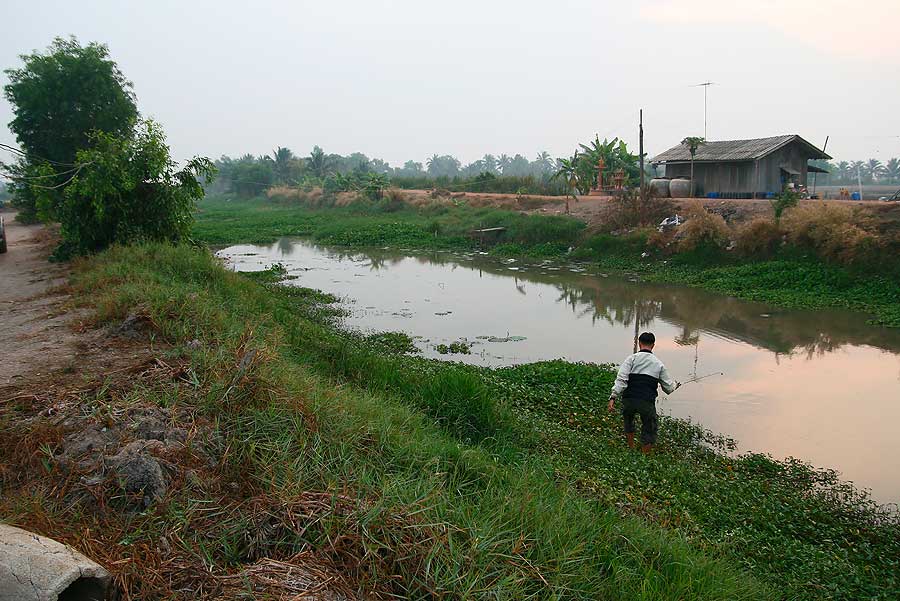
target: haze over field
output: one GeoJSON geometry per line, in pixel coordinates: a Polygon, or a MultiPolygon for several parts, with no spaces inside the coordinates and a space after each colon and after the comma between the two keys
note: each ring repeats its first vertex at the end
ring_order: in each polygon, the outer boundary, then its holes
{"type": "MultiPolygon", "coordinates": [[[[464,0],[449,4],[413,2],[158,2],[126,5],[112,2],[29,2],[4,0],[4,34],[0,39],[0,66],[19,67],[19,53],[45,49],[54,36],[74,34],[82,42],[105,42],[125,74],[133,81],[143,113],[163,123],[176,156],[266,153],[283,144],[304,155],[315,143],[334,153],[362,152],[398,165],[437,153],[455,155],[465,163],[488,153],[549,151],[553,156],[565,156],[591,134],[622,137],[636,148],[637,108],[644,108],[647,150],[652,156],[688,135],[703,135],[703,90],[690,85],[710,80],[709,139],[722,139],[799,133],[820,146],[830,134],[829,153],[840,159],[887,158],[900,154],[900,119],[893,102],[900,94],[900,41],[893,27],[900,17],[900,3],[893,1],[775,0],[649,0],[637,3],[572,0],[554,3],[528,1],[487,3],[464,0]]],[[[15,142],[5,125],[12,119],[9,103],[0,99],[0,142],[15,142]]]]}

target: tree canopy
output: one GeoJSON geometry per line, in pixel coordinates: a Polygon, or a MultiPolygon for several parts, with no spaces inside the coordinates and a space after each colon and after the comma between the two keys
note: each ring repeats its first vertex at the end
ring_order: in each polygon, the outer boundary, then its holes
{"type": "Polygon", "coordinates": [[[9,124],[21,147],[35,159],[39,158],[52,163],[74,163],[78,151],[87,146],[91,132],[98,131],[119,135],[129,132],[136,122],[138,112],[131,82],[127,80],[109,55],[108,47],[94,42],[82,47],[74,37],[68,39],[56,38],[46,52],[20,55],[24,64],[21,68],[4,70],[10,81],[4,87],[4,95],[12,106],[14,118],[9,124]]]}

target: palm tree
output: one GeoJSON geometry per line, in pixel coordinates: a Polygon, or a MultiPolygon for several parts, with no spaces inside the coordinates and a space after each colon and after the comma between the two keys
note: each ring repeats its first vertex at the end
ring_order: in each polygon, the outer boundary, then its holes
{"type": "Polygon", "coordinates": [[[574,193],[578,186],[578,172],[579,154],[577,150],[570,159],[563,158],[557,159],[557,170],[551,177],[551,179],[561,179],[566,183],[569,194],[566,197],[566,214],[569,213],[569,195],[577,202],[577,197],[574,193]]]}
{"type": "Polygon", "coordinates": [[[507,175],[507,170],[513,160],[505,153],[500,155],[497,162],[499,170],[502,174],[507,175]]]}
{"type": "Polygon", "coordinates": [[[326,155],[322,149],[318,146],[315,146],[311,153],[307,163],[311,173],[316,177],[323,180],[332,170],[332,161],[330,156],[326,155]]]}
{"type": "Polygon", "coordinates": [[[896,158],[892,158],[885,164],[884,175],[888,182],[894,184],[900,182],[900,159],[896,158]]]}
{"type": "Polygon", "coordinates": [[[279,183],[287,183],[290,178],[290,172],[292,163],[295,157],[292,151],[288,148],[279,146],[273,153],[271,158],[274,164],[274,170],[279,183]]]}
{"type": "Polygon", "coordinates": [[[496,175],[497,173],[497,161],[495,157],[491,154],[487,154],[481,159],[483,171],[496,175]]]}
{"type": "Polygon", "coordinates": [[[691,174],[690,181],[691,182],[690,197],[693,198],[694,194],[694,160],[698,148],[705,143],[705,137],[689,136],[682,140],[681,144],[688,147],[691,156],[690,167],[691,174]]]}
{"type": "Polygon", "coordinates": [[[870,181],[874,183],[876,180],[880,179],[884,172],[885,167],[880,160],[872,158],[866,162],[865,171],[870,181]]]}
{"type": "Polygon", "coordinates": [[[837,163],[836,168],[838,183],[845,184],[849,181],[850,175],[850,164],[846,161],[841,161],[837,163]]]}
{"type": "Polygon", "coordinates": [[[538,173],[542,174],[550,172],[553,170],[553,160],[547,151],[543,151],[537,154],[534,164],[537,168],[538,173]]]}
{"type": "Polygon", "coordinates": [[[850,163],[849,168],[849,177],[850,183],[855,183],[858,178],[863,178],[867,176],[866,165],[863,161],[856,160],[850,163]]]}

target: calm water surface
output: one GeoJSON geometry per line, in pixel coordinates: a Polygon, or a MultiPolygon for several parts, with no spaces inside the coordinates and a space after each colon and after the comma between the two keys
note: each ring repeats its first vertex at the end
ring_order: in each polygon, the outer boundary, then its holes
{"type": "Polygon", "coordinates": [[[295,285],[320,289],[344,298],[350,312],[345,324],[362,330],[403,331],[415,337],[424,355],[495,366],[558,358],[599,363],[618,363],[632,351],[635,327],[656,333],[656,352],[679,381],[720,371],[726,374],[687,385],[658,403],[660,411],[699,422],[709,429],[736,438],[740,450],[765,451],[779,458],[791,456],[840,471],[845,479],[871,490],[874,498],[884,503],[900,500],[900,331],[867,325],[865,316],[838,311],[790,311],[677,286],[650,284],[608,275],[586,266],[560,267],[553,264],[492,259],[478,254],[433,253],[410,256],[390,250],[351,251],[319,247],[302,240],[282,239],[272,245],[236,245],[218,252],[237,270],[254,272],[279,261],[287,267],[295,285]],[[433,346],[464,339],[474,344],[471,355],[439,355],[433,346]]]}

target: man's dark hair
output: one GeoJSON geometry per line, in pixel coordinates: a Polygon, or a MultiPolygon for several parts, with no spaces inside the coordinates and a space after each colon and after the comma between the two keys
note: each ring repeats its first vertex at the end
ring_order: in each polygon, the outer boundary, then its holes
{"type": "Polygon", "coordinates": [[[640,334],[638,340],[642,345],[649,346],[655,344],[655,337],[653,333],[645,332],[640,334]]]}

